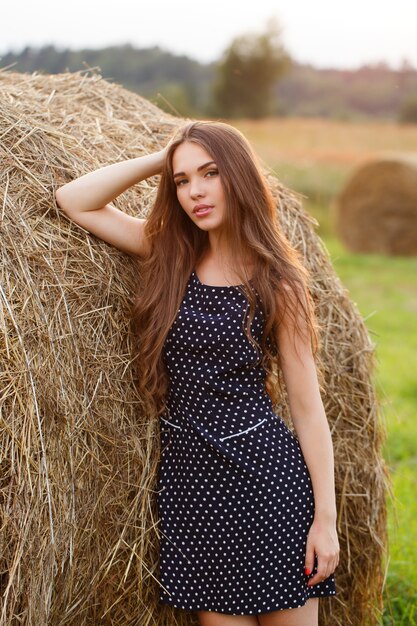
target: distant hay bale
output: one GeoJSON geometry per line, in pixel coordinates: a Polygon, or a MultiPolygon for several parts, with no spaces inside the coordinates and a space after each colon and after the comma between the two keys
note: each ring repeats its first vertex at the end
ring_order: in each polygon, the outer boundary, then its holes
{"type": "Polygon", "coordinates": [[[408,256],[417,254],[417,155],[387,155],[377,160],[368,162],[357,168],[347,182],[333,206],[337,234],[349,249],[356,252],[366,252],[408,256]]]}
{"type": "MultiPolygon", "coordinates": [[[[194,614],[158,603],[158,515],[155,490],[160,451],[158,422],[155,415],[146,415],[135,386],[127,319],[139,274],[135,261],[73,223],[56,207],[53,191],[65,181],[107,164],[160,149],[181,120],[167,115],[141,97],[86,71],[56,75],[22,74],[0,71],[1,236],[0,329],[0,454],[0,574],[1,624],[88,626],[93,625],[184,626],[198,623],[194,614]]],[[[335,274],[325,250],[313,227],[316,221],[305,213],[297,197],[269,176],[283,229],[312,273],[312,289],[323,330],[321,357],[325,366],[326,393],[323,399],[334,441],[339,535],[341,547],[340,565],[336,571],[337,595],[320,601],[321,624],[336,626],[376,624],[381,604],[386,548],[386,496],[389,480],[381,452],[385,436],[373,383],[374,347],[361,316],[335,274]]],[[[158,177],[151,178],[130,189],[114,203],[129,214],[145,216],[154,200],[158,177]]],[[[290,425],[287,401],[277,408],[290,425]]]]}

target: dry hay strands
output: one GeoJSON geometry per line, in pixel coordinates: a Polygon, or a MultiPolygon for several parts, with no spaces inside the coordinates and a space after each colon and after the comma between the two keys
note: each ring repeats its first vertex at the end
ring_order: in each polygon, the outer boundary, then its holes
{"type": "MultiPolygon", "coordinates": [[[[55,205],[53,191],[65,181],[112,162],[159,150],[183,120],[171,117],[136,94],[85,72],[52,76],[1,71],[0,76],[0,196],[2,216],[0,232],[0,331],[0,447],[1,455],[0,500],[1,534],[0,557],[1,625],[24,624],[72,626],[108,625],[117,626],[185,626],[198,623],[195,614],[158,603],[159,518],[156,503],[157,472],[160,455],[157,419],[146,414],[135,385],[127,320],[139,274],[136,262],[71,222],[55,205]]],[[[374,348],[359,312],[336,276],[324,247],[314,230],[315,219],[306,214],[297,196],[270,177],[280,221],[288,239],[300,252],[312,276],[312,289],[322,330],[321,356],[326,382],[324,403],[334,441],[339,535],[342,556],[336,573],[337,595],[320,602],[320,624],[331,626],[360,626],[377,624],[384,575],[382,559],[386,544],[386,470],[380,453],[384,437],[372,380],[374,348]]],[[[155,198],[156,176],[133,187],[115,201],[126,213],[146,215],[155,198]]],[[[287,404],[275,407],[291,424],[287,404]]]]}
{"type": "Polygon", "coordinates": [[[336,200],[333,210],[337,234],[348,248],[354,252],[375,253],[410,256],[417,254],[417,154],[386,154],[382,158],[365,163],[354,171],[336,200]]]}

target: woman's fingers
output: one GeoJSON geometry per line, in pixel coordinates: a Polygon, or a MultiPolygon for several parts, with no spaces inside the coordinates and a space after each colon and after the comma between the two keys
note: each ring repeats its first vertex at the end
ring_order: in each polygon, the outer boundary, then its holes
{"type": "Polygon", "coordinates": [[[306,574],[310,575],[314,568],[314,555],[315,557],[314,548],[314,544],[308,537],[306,549],[305,566],[306,574]],[[307,573],[308,570],[308,574],[307,573]]]}
{"type": "Polygon", "coordinates": [[[319,555],[317,558],[317,571],[312,578],[310,578],[307,584],[310,587],[323,581],[331,575],[334,571],[336,567],[336,562],[334,557],[330,556],[319,555]]]}
{"type": "MultiPolygon", "coordinates": [[[[311,526],[307,537],[306,556],[306,565],[312,563],[314,558],[314,564],[316,564],[316,572],[308,581],[308,586],[310,587],[323,581],[331,575],[335,570],[338,564],[340,551],[336,529],[333,523],[329,523],[318,520],[314,520],[311,526]]],[[[309,569],[314,571],[314,565],[309,569]]]]}

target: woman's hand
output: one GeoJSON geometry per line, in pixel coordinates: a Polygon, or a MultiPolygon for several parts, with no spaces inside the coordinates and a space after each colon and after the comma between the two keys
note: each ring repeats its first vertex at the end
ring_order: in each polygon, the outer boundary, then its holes
{"type": "Polygon", "coordinates": [[[175,134],[168,140],[168,141],[164,148],[160,151],[160,153],[162,156],[163,161],[165,161],[167,154],[170,148],[171,144],[175,142],[177,138],[175,134]]]}
{"type": "Polygon", "coordinates": [[[339,562],[339,555],[340,551],[338,538],[335,523],[325,520],[315,518],[310,528],[307,538],[305,568],[306,575],[310,575],[314,568],[314,556],[317,555],[317,572],[308,582],[309,587],[321,582],[333,573],[339,562]]]}

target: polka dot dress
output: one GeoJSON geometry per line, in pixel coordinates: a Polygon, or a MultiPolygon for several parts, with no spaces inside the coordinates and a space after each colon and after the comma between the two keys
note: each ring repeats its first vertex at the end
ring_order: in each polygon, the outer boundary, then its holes
{"type": "MultiPolygon", "coordinates": [[[[160,417],[161,453],[158,477],[158,503],[160,519],[160,577],[159,592],[161,602],[188,610],[208,610],[235,615],[260,613],[303,606],[309,598],[336,595],[334,574],[310,588],[306,583],[317,572],[317,558],[310,577],[304,573],[307,534],[314,517],[314,503],[311,479],[297,439],[273,410],[271,400],[264,390],[265,370],[254,363],[257,359],[256,351],[245,335],[242,321],[249,303],[240,286],[212,286],[201,283],[194,270],[188,281],[185,295],[165,343],[163,353],[171,381],[164,413],[160,417]]],[[[260,342],[264,319],[258,304],[251,328],[253,336],[260,342]]]]}

